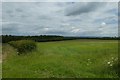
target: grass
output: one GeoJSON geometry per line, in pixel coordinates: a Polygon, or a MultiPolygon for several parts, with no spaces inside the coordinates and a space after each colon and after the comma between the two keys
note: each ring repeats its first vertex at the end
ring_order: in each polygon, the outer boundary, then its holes
{"type": "Polygon", "coordinates": [[[118,42],[114,40],[71,40],[69,41],[50,42],[41,42],[37,43],[37,50],[27,54],[28,55],[17,55],[17,51],[9,45],[8,44],[4,44],[3,47],[3,59],[4,57],[3,63],[3,78],[46,78],[56,77],[59,78],[117,78],[118,76],[114,69],[108,63],[108,62],[112,62],[113,59],[117,59],[118,55],[118,42]]]}
{"type": "Polygon", "coordinates": [[[0,42],[0,78],[2,78],[2,45],[1,47],[2,44],[0,42]]]}

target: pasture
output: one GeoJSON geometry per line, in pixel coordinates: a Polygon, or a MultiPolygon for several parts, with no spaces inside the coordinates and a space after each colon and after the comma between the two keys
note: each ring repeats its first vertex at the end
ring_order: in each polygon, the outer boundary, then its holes
{"type": "Polygon", "coordinates": [[[52,77],[57,78],[117,78],[118,76],[116,70],[117,69],[113,67],[114,61],[117,61],[118,59],[118,41],[116,40],[88,40],[82,39],[84,40],[71,40],[65,41],[45,42],[41,42],[37,43],[37,49],[33,51],[26,54],[27,55],[21,54],[23,55],[17,55],[17,51],[14,48],[7,44],[3,44],[2,49],[3,59],[3,63],[2,67],[3,73],[2,72],[3,78],[54,78],[52,77]]]}

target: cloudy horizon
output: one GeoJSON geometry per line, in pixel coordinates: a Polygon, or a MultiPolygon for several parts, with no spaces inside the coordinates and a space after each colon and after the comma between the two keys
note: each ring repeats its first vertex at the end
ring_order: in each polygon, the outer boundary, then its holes
{"type": "Polygon", "coordinates": [[[91,36],[100,37],[107,36],[111,37],[118,36],[118,3],[116,2],[4,2],[2,5],[2,34],[17,35],[51,35],[70,36],[91,36]]]}

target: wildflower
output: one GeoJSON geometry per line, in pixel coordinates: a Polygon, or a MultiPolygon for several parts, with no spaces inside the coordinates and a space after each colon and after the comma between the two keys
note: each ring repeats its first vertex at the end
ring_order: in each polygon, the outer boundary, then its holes
{"type": "Polygon", "coordinates": [[[93,62],[88,62],[91,63],[93,62]]]}
{"type": "Polygon", "coordinates": [[[107,64],[110,64],[110,62],[107,62],[107,64]]]}
{"type": "Polygon", "coordinates": [[[34,72],[37,73],[37,71],[34,72]]]}
{"type": "Polygon", "coordinates": [[[112,64],[109,65],[112,66],[112,64]]]}
{"type": "Polygon", "coordinates": [[[90,60],[89,58],[88,61],[90,60]]]}
{"type": "Polygon", "coordinates": [[[117,58],[113,59],[116,61],[119,59],[117,58]]]}
{"type": "Polygon", "coordinates": [[[88,63],[87,65],[89,65],[88,63]]]}
{"type": "Polygon", "coordinates": [[[111,58],[114,59],[114,57],[111,58]]]}

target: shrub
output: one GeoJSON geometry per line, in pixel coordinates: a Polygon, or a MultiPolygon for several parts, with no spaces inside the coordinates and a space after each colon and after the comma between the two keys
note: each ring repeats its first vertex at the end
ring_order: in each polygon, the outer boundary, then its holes
{"type": "Polygon", "coordinates": [[[9,42],[10,45],[17,49],[17,50],[19,54],[26,53],[26,52],[34,50],[36,47],[36,43],[34,41],[30,40],[21,40],[17,41],[13,41],[9,42]]]}
{"type": "Polygon", "coordinates": [[[118,59],[118,62],[114,63],[113,67],[115,71],[116,71],[120,78],[120,68],[119,70],[120,66],[120,61],[118,59]]]}
{"type": "Polygon", "coordinates": [[[113,69],[118,76],[120,72],[119,66],[120,68],[120,60],[119,62],[118,58],[117,58],[112,61],[114,62],[110,64],[112,64],[111,69],[112,67],[112,71],[113,69]]]}

